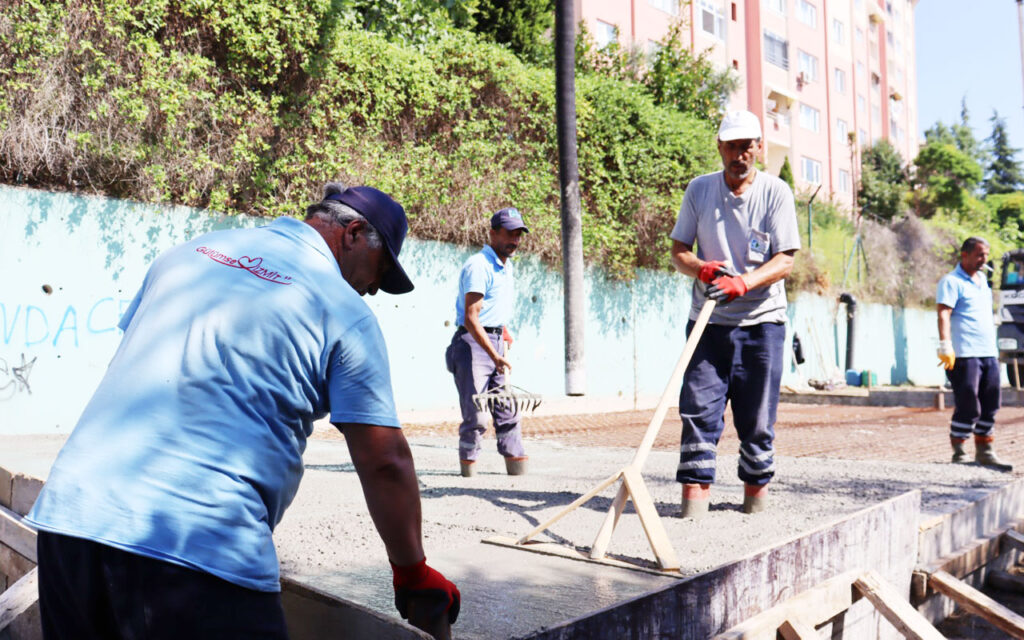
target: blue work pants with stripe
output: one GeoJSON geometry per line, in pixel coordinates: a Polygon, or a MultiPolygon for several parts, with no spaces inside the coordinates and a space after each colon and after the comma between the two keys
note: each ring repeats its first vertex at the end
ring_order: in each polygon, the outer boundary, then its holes
{"type": "Polygon", "coordinates": [[[1000,406],[1000,388],[1001,382],[999,361],[994,357],[959,357],[955,359],[954,368],[945,372],[952,387],[955,407],[951,421],[950,434],[951,438],[962,440],[966,439],[972,434],[984,437],[992,436],[995,416],[1000,406]]]}
{"type": "MultiPolygon", "coordinates": [[[[446,363],[448,370],[452,373],[459,396],[459,402],[463,420],[459,427],[459,455],[461,460],[475,461],[480,449],[482,436],[486,429],[487,412],[478,410],[473,401],[473,395],[505,387],[505,375],[497,371],[493,360],[468,332],[461,328],[454,335],[446,352],[446,363]]],[[[496,434],[498,452],[505,457],[524,457],[525,453],[521,433],[519,412],[508,402],[493,403],[490,413],[496,434]]],[[[504,344],[501,334],[488,332],[487,337],[499,354],[504,355],[504,344]]]]}
{"type": "MultiPolygon", "coordinates": [[[[783,366],[785,327],[782,323],[762,323],[748,326],[707,325],[686,370],[680,396],[679,406],[682,425],[680,459],[676,479],[682,483],[713,483],[715,479],[717,446],[724,428],[724,414],[727,402],[731,405],[733,419],[740,441],[738,476],[744,483],[761,486],[768,483],[774,475],[774,431],[783,366]]],[[[688,336],[694,323],[691,319],[687,326],[688,336]]]]}

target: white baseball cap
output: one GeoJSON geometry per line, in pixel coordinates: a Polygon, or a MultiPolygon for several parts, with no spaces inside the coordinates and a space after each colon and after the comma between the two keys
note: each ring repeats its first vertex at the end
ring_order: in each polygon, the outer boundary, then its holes
{"type": "Polygon", "coordinates": [[[734,110],[726,113],[720,125],[718,132],[718,140],[723,141],[750,139],[760,139],[762,135],[761,125],[757,116],[748,110],[734,110]]]}

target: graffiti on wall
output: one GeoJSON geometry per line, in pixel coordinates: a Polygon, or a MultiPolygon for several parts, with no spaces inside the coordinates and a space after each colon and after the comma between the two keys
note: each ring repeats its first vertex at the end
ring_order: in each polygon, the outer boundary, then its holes
{"type": "Polygon", "coordinates": [[[106,297],[82,307],[72,304],[67,305],[63,308],[44,308],[36,305],[0,303],[0,338],[4,345],[23,346],[27,348],[50,346],[56,348],[79,347],[84,336],[103,334],[118,331],[117,324],[124,311],[130,304],[131,300],[106,297]]]}
{"type": "Polygon", "coordinates": [[[19,365],[14,360],[10,363],[0,356],[0,401],[8,400],[18,393],[23,392],[31,394],[29,380],[32,370],[37,358],[33,356],[32,360],[27,360],[22,352],[19,365]]]}

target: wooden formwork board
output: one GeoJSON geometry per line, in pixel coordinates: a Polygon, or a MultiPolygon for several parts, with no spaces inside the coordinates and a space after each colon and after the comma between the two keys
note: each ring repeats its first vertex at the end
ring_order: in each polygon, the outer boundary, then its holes
{"type": "MultiPolygon", "coordinates": [[[[881,567],[882,575],[901,592],[909,592],[909,581],[917,551],[920,493],[912,491],[770,548],[706,572],[682,579],[649,593],[537,632],[528,637],[545,640],[575,638],[667,637],[704,640],[726,631],[748,619],[853,568],[881,567]]],[[[848,637],[896,638],[901,637],[867,601],[855,603],[838,615],[848,637]]]]}
{"type": "Polygon", "coordinates": [[[956,609],[953,600],[935,593],[927,588],[928,575],[936,571],[943,571],[971,586],[981,587],[989,571],[1004,569],[1011,565],[1020,554],[1016,533],[1024,529],[1024,479],[1017,479],[962,508],[953,513],[934,517],[921,525],[918,561],[918,569],[913,575],[911,601],[925,617],[935,623],[948,617],[956,609]]]}

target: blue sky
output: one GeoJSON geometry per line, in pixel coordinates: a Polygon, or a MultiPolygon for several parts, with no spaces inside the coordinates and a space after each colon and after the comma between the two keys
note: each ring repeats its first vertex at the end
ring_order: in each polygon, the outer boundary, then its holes
{"type": "MultiPolygon", "coordinates": [[[[923,131],[939,120],[947,124],[959,121],[961,99],[965,96],[972,126],[978,139],[988,138],[991,131],[990,117],[994,108],[1006,122],[1011,145],[1017,149],[1024,148],[1024,91],[1022,87],[1021,58],[1016,0],[919,0],[915,12],[916,50],[918,89],[919,136],[923,138],[923,131]]],[[[1017,153],[1017,161],[1024,161],[1024,153],[1017,153]]]]}

